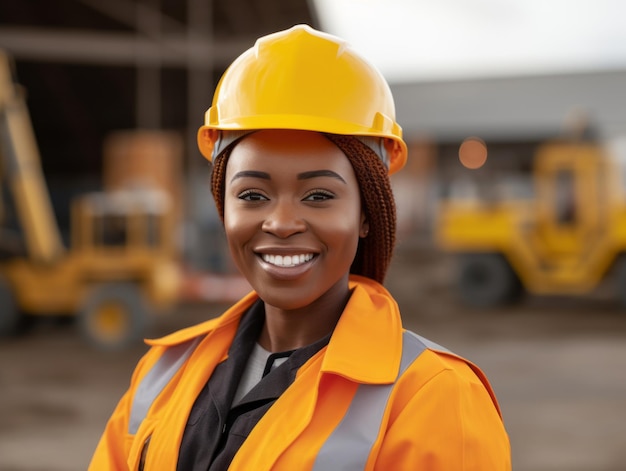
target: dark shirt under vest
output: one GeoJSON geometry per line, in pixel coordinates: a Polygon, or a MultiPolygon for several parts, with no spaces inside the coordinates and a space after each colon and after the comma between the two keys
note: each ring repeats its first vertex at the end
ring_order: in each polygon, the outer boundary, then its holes
{"type": "Polygon", "coordinates": [[[330,335],[308,346],[292,351],[273,354],[269,356],[263,378],[246,394],[238,404],[231,408],[233,400],[251,352],[260,335],[265,318],[264,305],[258,300],[243,316],[229,351],[228,358],[217,366],[207,383],[197,398],[191,410],[181,443],[177,467],[177,471],[226,471],[236,453],[254,427],[266,412],[295,379],[298,369],[316,353],[329,343],[330,335]],[[279,366],[271,368],[273,360],[287,356],[287,360],[279,366]]]}

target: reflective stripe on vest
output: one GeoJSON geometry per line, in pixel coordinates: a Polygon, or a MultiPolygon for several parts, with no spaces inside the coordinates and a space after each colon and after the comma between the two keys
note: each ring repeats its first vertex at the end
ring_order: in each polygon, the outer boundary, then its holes
{"type": "Polygon", "coordinates": [[[332,470],[351,470],[364,469],[375,441],[379,434],[387,404],[395,383],[411,364],[427,349],[448,351],[442,347],[410,331],[404,331],[401,362],[398,374],[394,383],[381,385],[359,385],[351,403],[342,420],[328,438],[320,450],[313,467],[313,471],[332,470]]]}
{"type": "MultiPolygon", "coordinates": [[[[333,469],[364,469],[373,445],[378,435],[390,395],[396,382],[406,370],[420,355],[426,349],[449,351],[444,348],[410,331],[404,331],[401,363],[395,383],[382,385],[359,385],[351,403],[342,420],[324,443],[316,459],[313,469],[315,471],[333,469]]],[[[129,422],[129,434],[135,434],[156,398],[191,355],[203,337],[201,336],[184,343],[168,348],[142,380],[137,388],[133,400],[129,422]]]]}
{"type": "Polygon", "coordinates": [[[161,392],[193,352],[202,338],[201,336],[188,341],[168,348],[151,369],[144,377],[136,390],[131,408],[128,429],[129,434],[134,435],[147,415],[149,409],[156,398],[161,392]]]}

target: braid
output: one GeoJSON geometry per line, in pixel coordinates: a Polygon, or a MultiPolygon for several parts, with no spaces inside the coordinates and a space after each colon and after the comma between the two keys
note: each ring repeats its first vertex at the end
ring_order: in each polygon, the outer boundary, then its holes
{"type": "Polygon", "coordinates": [[[211,190],[215,203],[218,215],[219,215],[222,222],[224,222],[224,207],[225,187],[226,165],[231,149],[230,147],[213,159],[211,175],[211,190]]]}
{"type": "MultiPolygon", "coordinates": [[[[367,146],[352,136],[345,136],[333,134],[323,134],[345,154],[351,163],[359,184],[364,213],[369,224],[369,234],[364,238],[360,239],[356,255],[349,272],[371,278],[381,283],[383,282],[392,257],[395,244],[396,226],[396,211],[395,202],[387,170],[379,157],[367,146]]],[[[218,157],[214,159],[211,176],[211,189],[218,213],[223,222],[224,216],[225,177],[226,165],[232,146],[230,146],[218,157]]]]}
{"type": "Polygon", "coordinates": [[[351,273],[362,275],[382,283],[386,275],[393,253],[395,245],[396,227],[396,211],[395,202],[387,170],[379,157],[367,146],[354,137],[331,134],[324,135],[341,149],[352,164],[360,189],[364,212],[369,223],[369,234],[364,238],[360,240],[356,256],[351,268],[351,273]]]}

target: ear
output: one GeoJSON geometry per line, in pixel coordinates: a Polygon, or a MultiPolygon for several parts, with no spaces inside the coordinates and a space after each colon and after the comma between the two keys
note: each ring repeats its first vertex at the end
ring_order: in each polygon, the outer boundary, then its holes
{"type": "Polygon", "coordinates": [[[366,238],[369,233],[369,223],[367,220],[364,212],[361,212],[360,225],[359,237],[362,238],[366,238]]]}

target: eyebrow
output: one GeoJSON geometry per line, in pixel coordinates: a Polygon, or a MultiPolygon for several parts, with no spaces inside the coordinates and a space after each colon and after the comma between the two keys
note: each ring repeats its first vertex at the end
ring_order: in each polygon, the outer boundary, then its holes
{"type": "Polygon", "coordinates": [[[267,180],[271,180],[271,178],[269,174],[265,172],[250,170],[246,171],[241,171],[236,173],[231,180],[231,183],[235,180],[239,178],[243,178],[247,177],[258,178],[267,180]]]}
{"type": "Polygon", "coordinates": [[[346,182],[340,175],[333,171],[329,170],[317,170],[315,171],[310,171],[301,173],[297,175],[297,180],[304,180],[319,177],[330,177],[335,178],[339,180],[344,183],[346,182]]]}
{"type": "MultiPolygon", "coordinates": [[[[311,171],[300,173],[296,176],[298,180],[305,180],[314,178],[319,177],[330,177],[335,178],[339,180],[344,183],[347,183],[340,175],[333,171],[329,170],[314,170],[316,171],[311,171]]],[[[265,172],[250,170],[245,171],[241,171],[235,174],[231,180],[231,182],[239,178],[243,178],[247,177],[263,179],[267,180],[271,180],[271,177],[269,173],[265,172]]]]}

